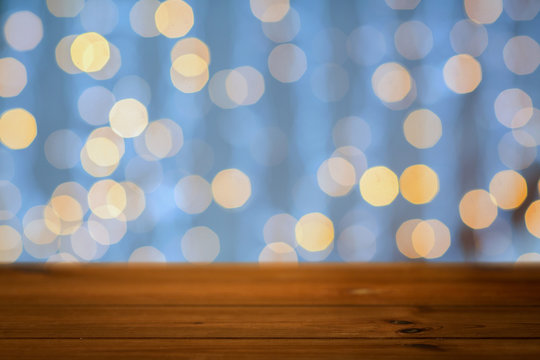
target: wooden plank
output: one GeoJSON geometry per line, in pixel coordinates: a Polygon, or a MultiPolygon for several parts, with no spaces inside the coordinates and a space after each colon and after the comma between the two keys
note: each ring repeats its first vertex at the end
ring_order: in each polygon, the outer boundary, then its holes
{"type": "Polygon", "coordinates": [[[35,360],[55,358],[76,360],[83,359],[117,359],[121,358],[138,359],[275,359],[318,359],[322,358],[335,359],[403,359],[410,358],[419,360],[428,359],[455,359],[461,357],[465,359],[537,359],[540,352],[540,342],[511,339],[506,340],[494,339],[473,340],[469,339],[436,339],[422,340],[400,339],[267,339],[149,339],[79,339],[67,340],[63,339],[47,340],[26,339],[22,340],[0,340],[0,359],[30,359],[35,360]]]}
{"type": "Polygon", "coordinates": [[[0,308],[0,338],[134,338],[267,338],[271,337],[288,338],[509,338],[540,338],[540,307],[437,307],[345,306],[276,306],[272,307],[258,306],[118,306],[22,306],[14,304],[9,307],[0,308]]]}
{"type": "Polygon", "coordinates": [[[540,306],[540,272],[538,267],[524,266],[463,266],[439,264],[429,266],[417,263],[413,264],[355,265],[313,265],[287,266],[227,265],[197,266],[175,265],[134,267],[117,265],[87,266],[62,266],[56,265],[0,267],[0,307],[12,304],[31,305],[149,305],[276,305],[415,305],[442,306],[446,305],[479,306],[540,306]]]}

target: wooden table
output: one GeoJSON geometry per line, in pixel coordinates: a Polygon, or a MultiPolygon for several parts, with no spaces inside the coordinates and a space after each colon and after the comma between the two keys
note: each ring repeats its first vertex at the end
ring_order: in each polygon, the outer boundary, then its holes
{"type": "Polygon", "coordinates": [[[417,264],[317,265],[260,266],[256,265],[20,265],[0,267],[0,359],[42,359],[55,358],[78,359],[203,359],[207,358],[292,359],[330,358],[335,359],[464,359],[475,358],[540,359],[540,267],[516,266],[427,265],[417,264]]]}

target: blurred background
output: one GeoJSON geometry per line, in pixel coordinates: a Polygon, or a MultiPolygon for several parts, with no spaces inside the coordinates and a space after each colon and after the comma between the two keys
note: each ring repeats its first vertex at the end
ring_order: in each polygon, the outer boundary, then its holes
{"type": "Polygon", "coordinates": [[[360,261],[540,261],[540,219],[538,146],[540,142],[540,110],[534,107],[540,100],[540,25],[538,0],[373,0],[369,1],[253,0],[201,1],[159,0],[1,0],[0,9],[0,262],[55,261],[169,261],[173,262],[360,261]]]}

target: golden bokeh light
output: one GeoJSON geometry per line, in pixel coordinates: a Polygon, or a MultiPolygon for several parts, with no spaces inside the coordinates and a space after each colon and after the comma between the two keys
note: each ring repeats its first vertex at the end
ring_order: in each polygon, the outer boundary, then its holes
{"type": "Polygon", "coordinates": [[[412,112],[408,115],[403,125],[403,130],[406,140],[413,146],[420,149],[425,149],[433,147],[438,142],[442,135],[442,126],[441,121],[437,115],[428,109],[420,109],[412,112]]]}
{"type": "Polygon", "coordinates": [[[318,252],[327,249],[334,240],[334,227],[332,221],[324,215],[316,212],[317,213],[310,213],[303,216],[299,219],[295,227],[295,233],[296,241],[301,247],[310,252],[318,252]]]}
{"type": "Polygon", "coordinates": [[[250,7],[253,15],[263,22],[275,22],[279,21],[285,17],[290,9],[290,5],[289,0],[250,0],[250,7]]]}
{"type": "Polygon", "coordinates": [[[490,24],[494,22],[498,19],[502,12],[503,8],[503,0],[464,0],[464,4],[465,10],[469,18],[473,21],[480,24],[490,24]]]}
{"type": "Polygon", "coordinates": [[[77,200],[72,197],[68,195],[60,195],[53,197],[50,201],[50,205],[53,210],[58,216],[61,220],[69,222],[80,221],[84,215],[81,206],[77,200]]]}
{"type": "Polygon", "coordinates": [[[87,153],[89,157],[93,162],[99,166],[104,167],[111,166],[117,164],[120,160],[120,155],[117,147],[114,142],[104,137],[98,137],[89,140],[85,145],[87,153]]]}
{"type": "Polygon", "coordinates": [[[399,186],[402,194],[405,199],[414,204],[424,204],[430,202],[436,196],[439,191],[439,181],[437,173],[427,166],[422,164],[416,164],[418,165],[413,165],[405,169],[401,175],[399,181],[399,186]]]}
{"type": "Polygon", "coordinates": [[[497,217],[498,210],[496,199],[488,192],[482,189],[475,189],[466,193],[461,200],[459,206],[459,213],[462,220],[466,225],[473,229],[481,229],[489,227],[497,217]]]}
{"type": "Polygon", "coordinates": [[[394,62],[391,62],[380,65],[375,71],[371,79],[372,88],[376,96],[383,101],[389,103],[399,102],[405,98],[412,88],[412,80],[408,71],[400,64],[394,62]]]}
{"type": "Polygon", "coordinates": [[[182,253],[185,259],[190,262],[203,263],[208,263],[214,261],[220,252],[220,243],[218,235],[211,229],[205,226],[199,226],[190,229],[185,233],[181,240],[181,247],[182,253]]]}
{"type": "Polygon", "coordinates": [[[435,244],[435,234],[433,229],[428,222],[424,221],[420,221],[414,228],[411,235],[411,240],[414,251],[421,257],[426,257],[433,248],[435,244]]]}
{"type": "Polygon", "coordinates": [[[383,166],[376,166],[366,170],[360,179],[359,185],[361,194],[365,201],[374,206],[386,206],[393,202],[399,192],[399,183],[396,174],[388,168],[383,166]]]}
{"type": "Polygon", "coordinates": [[[180,55],[174,61],[172,65],[173,69],[181,75],[187,77],[194,77],[200,75],[207,70],[208,64],[203,58],[198,55],[193,53],[188,54],[180,55]]]}
{"type": "Polygon", "coordinates": [[[114,132],[124,138],[131,138],[140,135],[145,129],[148,123],[148,115],[146,107],[136,99],[128,98],[116,102],[110,111],[109,118],[110,125],[114,132]]]}
{"type": "Polygon", "coordinates": [[[407,257],[412,259],[421,257],[416,251],[413,246],[412,239],[412,235],[417,225],[423,221],[420,219],[411,219],[402,223],[398,229],[396,233],[396,244],[400,252],[407,257]]]}
{"type": "Polygon", "coordinates": [[[155,23],[157,28],[160,33],[169,38],[177,38],[185,35],[192,29],[194,22],[194,15],[191,6],[182,0],[166,0],[160,4],[155,13],[155,23]]]}
{"type": "Polygon", "coordinates": [[[37,128],[36,121],[33,115],[24,109],[20,108],[16,108],[5,111],[0,117],[0,142],[11,149],[17,150],[26,148],[32,144],[37,134],[37,128]]]}
{"type": "Polygon", "coordinates": [[[448,88],[456,93],[461,94],[469,93],[475,90],[482,80],[482,69],[480,64],[473,56],[466,54],[458,54],[449,59],[444,66],[443,71],[444,81],[448,88]]]}
{"type": "Polygon", "coordinates": [[[110,56],[110,47],[108,41],[100,34],[93,32],[88,32],[77,36],[73,41],[70,48],[71,59],[74,65],[80,70],[84,72],[95,72],[100,70],[108,63],[110,56]]]}
{"type": "Polygon", "coordinates": [[[97,217],[104,219],[110,219],[115,218],[122,214],[126,206],[127,201],[126,192],[123,186],[115,181],[110,179],[104,179],[106,180],[101,180],[93,184],[88,193],[88,203],[91,210],[97,217]]]}
{"type": "Polygon", "coordinates": [[[109,127],[102,127],[94,130],[89,136],[85,145],[81,150],[80,155],[81,164],[86,172],[95,177],[104,177],[110,175],[117,167],[125,151],[125,146],[123,138],[119,136],[109,127]],[[111,149],[111,143],[117,148],[109,152],[105,152],[99,147],[100,143],[104,143],[111,149]],[[111,164],[105,166],[99,164],[111,164]],[[96,139],[101,139],[98,141],[93,141],[96,139]]]}
{"type": "Polygon", "coordinates": [[[27,84],[27,74],[25,66],[15,58],[9,57],[4,58],[0,58],[0,97],[14,97],[20,94],[27,84]]]}
{"type": "Polygon", "coordinates": [[[511,170],[503,170],[494,175],[489,185],[489,192],[495,199],[498,206],[502,209],[508,210],[516,208],[521,205],[527,196],[527,184],[522,175],[515,171],[511,170]]]}
{"type": "Polygon", "coordinates": [[[530,204],[526,211],[525,216],[525,222],[527,230],[535,237],[540,238],[540,200],[537,200],[530,204]]]}
{"type": "Polygon", "coordinates": [[[109,59],[103,68],[98,71],[94,72],[89,72],[88,75],[93,78],[97,80],[106,80],[111,78],[115,76],[120,69],[122,64],[121,54],[118,48],[113,44],[109,42],[110,51],[110,55],[109,59]]]}
{"type": "Polygon", "coordinates": [[[335,197],[347,195],[353,187],[356,181],[356,174],[355,169],[352,164],[343,157],[336,156],[322,162],[317,172],[317,178],[318,184],[322,191],[326,193],[327,195],[335,197]]]}
{"type": "Polygon", "coordinates": [[[207,44],[198,38],[194,37],[189,37],[178,40],[173,47],[170,53],[171,57],[171,64],[180,56],[190,54],[194,54],[201,58],[209,65],[210,63],[210,52],[207,44]]]}
{"type": "Polygon", "coordinates": [[[240,170],[232,168],[233,169],[226,169],[219,172],[214,178],[211,185],[214,200],[221,206],[228,209],[238,208],[244,205],[250,197],[252,192],[250,178],[240,170]]]}
{"type": "Polygon", "coordinates": [[[419,219],[413,219],[405,221],[401,224],[396,233],[396,243],[400,252],[405,256],[412,259],[423,257],[429,259],[439,258],[445,254],[451,244],[451,236],[448,227],[443,223],[436,219],[425,220],[419,219]]]}
{"type": "Polygon", "coordinates": [[[174,192],[175,203],[179,209],[189,214],[198,214],[204,212],[212,202],[212,190],[210,184],[205,179],[198,175],[189,175],[179,180],[175,187],[174,192]]]}

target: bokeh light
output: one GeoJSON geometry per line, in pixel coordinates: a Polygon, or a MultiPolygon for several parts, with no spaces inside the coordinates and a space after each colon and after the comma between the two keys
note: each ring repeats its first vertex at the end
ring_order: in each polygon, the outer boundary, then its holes
{"type": "Polygon", "coordinates": [[[250,178],[244,173],[237,169],[227,169],[221,171],[215,175],[211,185],[213,197],[216,202],[223,207],[229,209],[242,207],[247,202],[250,197],[252,192],[250,178]]]}
{"type": "Polygon", "coordinates": [[[295,227],[295,236],[297,244],[306,250],[312,252],[319,252],[324,250],[330,246],[334,239],[334,227],[332,222],[326,215],[319,213],[310,213],[301,217],[298,221],[295,227]]]}
{"type": "Polygon", "coordinates": [[[381,166],[376,166],[366,170],[360,179],[359,185],[361,194],[365,201],[374,206],[386,206],[392,203],[398,194],[399,192],[399,186],[398,179],[395,173],[387,167],[381,166]]]}
{"type": "Polygon", "coordinates": [[[443,70],[444,80],[449,89],[459,94],[469,93],[475,90],[482,80],[482,71],[480,63],[473,57],[467,54],[460,54],[450,58],[446,63],[443,70]]]}
{"type": "Polygon", "coordinates": [[[27,83],[27,74],[25,66],[15,58],[9,57],[5,58],[0,58],[0,97],[13,97],[19,95],[25,87],[27,83]]]}
{"type": "Polygon", "coordinates": [[[488,192],[482,189],[476,189],[468,192],[464,195],[459,204],[459,213],[462,220],[468,227],[475,229],[481,229],[486,228],[491,225],[496,218],[498,213],[497,208],[496,198],[488,192]]]}
{"type": "Polygon", "coordinates": [[[26,110],[21,108],[17,108],[6,111],[0,115],[0,142],[10,149],[17,150],[27,148],[34,140],[37,134],[37,125],[34,116],[26,110]]]}
{"type": "Polygon", "coordinates": [[[436,172],[426,165],[418,164],[417,165],[413,165],[405,169],[401,175],[399,181],[399,185],[401,193],[405,199],[414,204],[424,204],[432,201],[439,191],[439,180],[436,172]]]}
{"type": "Polygon", "coordinates": [[[161,3],[155,12],[155,23],[159,32],[169,38],[177,38],[186,35],[192,27],[194,23],[194,15],[191,6],[187,3],[181,0],[168,0],[161,3]]]}

